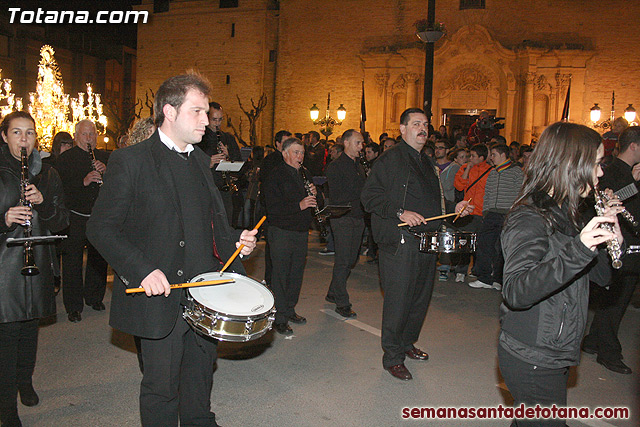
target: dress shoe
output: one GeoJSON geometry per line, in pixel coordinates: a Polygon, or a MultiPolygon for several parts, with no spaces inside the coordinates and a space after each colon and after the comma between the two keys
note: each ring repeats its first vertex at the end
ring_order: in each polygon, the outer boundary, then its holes
{"type": "Polygon", "coordinates": [[[357,314],[351,309],[352,308],[348,306],[346,307],[336,307],[335,312],[346,318],[353,318],[357,317],[357,314]]]}
{"type": "Polygon", "coordinates": [[[77,311],[73,311],[68,313],[68,317],[69,321],[76,323],[81,321],[82,320],[81,313],[77,311]]]}
{"type": "Polygon", "coordinates": [[[33,384],[18,384],[17,387],[20,395],[20,399],[23,405],[31,407],[36,406],[39,402],[39,398],[32,385],[33,384]]]}
{"type": "Polygon", "coordinates": [[[294,315],[288,317],[288,320],[292,322],[292,323],[301,324],[306,324],[307,321],[306,318],[301,316],[296,313],[294,313],[294,315]]]}
{"type": "Polygon", "coordinates": [[[329,295],[325,296],[325,301],[327,301],[327,302],[335,304],[335,298],[332,296],[329,295]]]}
{"type": "Polygon", "coordinates": [[[585,353],[593,355],[593,354],[597,354],[598,349],[595,347],[587,345],[583,339],[583,342],[581,346],[582,351],[585,353]]]}
{"type": "Polygon", "coordinates": [[[425,361],[429,359],[429,355],[425,352],[419,349],[414,346],[410,350],[405,352],[405,353],[409,358],[417,360],[421,360],[425,361]]]}
{"type": "Polygon", "coordinates": [[[407,381],[412,379],[412,376],[408,369],[406,368],[404,364],[398,364],[387,368],[385,368],[391,375],[399,379],[407,381]]]}
{"type": "Polygon", "coordinates": [[[104,311],[106,308],[103,302],[98,302],[91,304],[86,304],[90,306],[91,306],[93,310],[98,311],[104,311]]]}
{"type": "Polygon", "coordinates": [[[293,330],[292,329],[288,324],[289,323],[274,323],[273,328],[274,326],[275,331],[283,335],[289,335],[293,334],[293,330]]]}
{"type": "Polygon", "coordinates": [[[610,361],[597,357],[596,361],[603,366],[609,370],[621,374],[631,374],[632,370],[625,364],[620,360],[610,361]]]}

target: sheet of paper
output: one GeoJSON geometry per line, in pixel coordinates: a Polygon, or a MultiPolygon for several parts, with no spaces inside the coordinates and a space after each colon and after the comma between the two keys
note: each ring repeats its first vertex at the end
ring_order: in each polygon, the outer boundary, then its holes
{"type": "Polygon", "coordinates": [[[225,172],[237,172],[241,169],[245,162],[239,161],[234,162],[228,161],[221,161],[216,168],[216,171],[225,172]]]}

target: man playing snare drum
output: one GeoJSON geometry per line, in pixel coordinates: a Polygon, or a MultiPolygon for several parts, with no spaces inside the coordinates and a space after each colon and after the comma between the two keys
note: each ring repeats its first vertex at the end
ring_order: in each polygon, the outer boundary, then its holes
{"type": "MultiPolygon", "coordinates": [[[[87,237],[115,270],[110,321],[112,327],[141,338],[141,352],[144,368],[140,394],[141,425],[148,426],[216,426],[215,414],[210,411],[213,368],[217,356],[215,340],[197,334],[182,317],[186,297],[185,290],[170,290],[170,283],[183,283],[204,272],[218,270],[240,244],[246,245],[240,253],[247,256],[256,246],[256,231],[236,231],[229,227],[223,203],[209,170],[209,157],[192,145],[200,142],[208,122],[208,82],[198,74],[191,73],[170,78],[158,88],[155,100],[155,120],[158,130],[148,139],[138,144],[118,150],[111,156],[110,165],[87,227],[87,237]],[[125,294],[126,288],[143,287],[146,294],[125,294]]],[[[242,264],[236,259],[229,269],[244,274],[242,264]]]]}
{"type": "MultiPolygon", "coordinates": [[[[412,375],[404,364],[405,357],[424,361],[428,359],[428,354],[413,345],[418,339],[432,294],[437,254],[419,252],[419,240],[404,227],[398,227],[399,223],[406,223],[418,232],[437,231],[442,221],[430,221],[424,226],[424,218],[441,215],[446,210],[453,211],[453,203],[446,202],[442,195],[438,174],[432,161],[421,151],[427,140],[428,118],[419,108],[411,108],[402,113],[400,129],[403,140],[392,148],[383,152],[374,165],[371,174],[365,183],[361,198],[365,210],[371,213],[374,238],[379,247],[379,262],[382,288],[384,292],[382,327],[383,367],[395,377],[404,380],[412,380],[412,375]]],[[[455,211],[466,215],[474,208],[463,200],[455,207],[455,211]]]]}

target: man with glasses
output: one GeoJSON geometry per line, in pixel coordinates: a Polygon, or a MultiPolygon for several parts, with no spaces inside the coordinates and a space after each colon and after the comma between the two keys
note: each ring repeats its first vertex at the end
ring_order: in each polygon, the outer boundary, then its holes
{"type": "MultiPolygon", "coordinates": [[[[210,156],[210,167],[212,170],[214,181],[222,196],[230,226],[234,224],[240,209],[242,203],[241,196],[231,191],[227,187],[228,182],[226,182],[223,173],[215,170],[221,161],[242,161],[240,150],[234,136],[229,133],[222,131],[221,127],[224,115],[222,106],[216,102],[210,102],[208,115],[209,123],[205,130],[205,133],[199,146],[206,154],[210,156]]],[[[237,177],[228,173],[226,175],[227,180],[235,181],[237,177]]]]}

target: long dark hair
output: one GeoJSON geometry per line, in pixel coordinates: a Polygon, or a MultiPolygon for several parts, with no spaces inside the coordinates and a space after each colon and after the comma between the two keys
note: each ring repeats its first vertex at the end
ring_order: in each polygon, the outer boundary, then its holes
{"type": "MultiPolygon", "coordinates": [[[[601,136],[595,131],[585,126],[566,122],[558,122],[546,128],[541,135],[534,149],[524,174],[524,180],[520,194],[513,206],[528,204],[528,200],[538,192],[547,194],[552,193],[551,197],[558,206],[567,203],[569,219],[576,228],[580,228],[579,207],[583,194],[588,190],[593,188],[593,173],[599,147],[602,142],[601,136]]],[[[550,214],[545,210],[541,210],[542,215],[551,222],[550,214]]]]}

